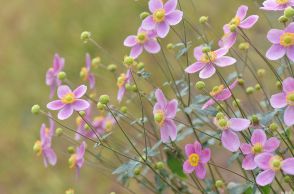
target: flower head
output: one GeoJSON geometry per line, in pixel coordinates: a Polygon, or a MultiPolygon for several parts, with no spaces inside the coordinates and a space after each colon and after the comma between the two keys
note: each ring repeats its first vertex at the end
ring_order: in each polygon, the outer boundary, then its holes
{"type": "Polygon", "coordinates": [[[118,91],[117,98],[117,99],[120,103],[122,99],[126,90],[126,84],[130,82],[131,76],[131,69],[128,69],[126,73],[127,74],[123,73],[118,77],[117,81],[117,85],[119,89],[118,91]]]}
{"type": "Polygon", "coordinates": [[[267,185],[271,183],[275,177],[276,173],[281,170],[286,174],[293,175],[294,175],[294,158],[289,158],[284,160],[281,156],[272,154],[270,153],[263,153],[258,155],[253,159],[259,168],[263,170],[256,178],[256,181],[258,185],[263,186],[267,185]]]}
{"type": "Polygon", "coordinates": [[[222,115],[223,116],[217,115],[219,116],[215,117],[213,121],[216,126],[222,131],[221,140],[223,147],[232,152],[236,152],[239,149],[240,145],[240,141],[238,136],[235,132],[243,131],[244,130],[249,127],[250,123],[250,120],[238,118],[232,118],[228,119],[226,116],[222,115]]]}
{"type": "Polygon", "coordinates": [[[90,89],[93,89],[95,86],[95,78],[94,74],[90,72],[91,70],[91,58],[89,54],[87,52],[86,57],[86,65],[84,68],[83,66],[80,72],[80,75],[83,81],[88,81],[89,83],[90,89]]]}
{"type": "Polygon", "coordinates": [[[157,125],[160,127],[161,139],[163,143],[169,142],[170,140],[174,141],[176,139],[177,133],[177,129],[175,124],[173,120],[175,118],[177,110],[178,102],[174,99],[170,101],[167,101],[162,91],[163,90],[157,89],[155,92],[156,100],[157,98],[157,103],[154,105],[153,110],[154,119],[157,125]]]}
{"type": "Polygon", "coordinates": [[[83,141],[80,146],[77,147],[75,153],[71,155],[68,161],[69,165],[69,168],[76,168],[77,172],[77,174],[79,174],[80,170],[84,163],[84,156],[86,148],[86,144],[85,141],[83,141]]]}
{"type": "Polygon", "coordinates": [[[285,79],[282,84],[283,86],[283,91],[280,93],[275,94],[271,96],[270,102],[272,107],[275,108],[282,108],[286,107],[284,114],[284,121],[287,126],[290,126],[294,124],[294,78],[290,77],[289,77],[285,79]]]}
{"type": "Polygon", "coordinates": [[[294,22],[292,22],[283,30],[276,29],[272,29],[268,32],[267,37],[269,41],[273,44],[268,50],[266,54],[266,57],[271,60],[276,60],[282,58],[285,54],[290,60],[294,61],[294,22]]]}
{"type": "Polygon", "coordinates": [[[47,104],[47,108],[51,110],[60,110],[58,114],[58,118],[61,120],[65,120],[71,116],[74,110],[78,111],[82,111],[87,109],[90,105],[86,100],[80,99],[86,92],[87,88],[85,85],[82,85],[77,88],[73,91],[67,86],[66,85],[62,85],[58,87],[58,91],[57,92],[59,99],[51,102],[47,104]]]}
{"type": "Polygon", "coordinates": [[[265,152],[270,153],[274,152],[279,146],[280,142],[277,138],[273,137],[267,139],[265,132],[261,129],[255,129],[253,133],[251,139],[251,144],[245,143],[241,144],[240,148],[245,157],[243,160],[242,167],[246,170],[251,170],[256,169],[257,165],[254,160],[254,157],[260,154],[265,152]]]}
{"type": "Polygon", "coordinates": [[[185,147],[185,152],[188,159],[184,162],[183,167],[184,172],[187,173],[193,173],[191,172],[195,171],[196,175],[199,179],[204,179],[206,175],[206,170],[205,166],[208,161],[210,160],[211,156],[211,150],[208,148],[204,148],[203,150],[201,144],[197,141],[196,140],[194,144],[187,144],[185,147]]]}
{"type": "Polygon", "coordinates": [[[127,37],[124,41],[124,45],[128,47],[132,47],[130,55],[131,57],[136,58],[143,52],[143,48],[144,49],[148,52],[154,54],[159,52],[160,50],[160,46],[156,39],[157,35],[155,31],[153,30],[150,31],[144,30],[141,26],[138,30],[138,31],[137,35],[131,35],[127,37]]]}
{"type": "Polygon", "coordinates": [[[292,0],[267,0],[263,2],[263,7],[262,7],[259,9],[274,11],[280,11],[285,9],[290,6],[294,6],[294,1],[292,0]]]}
{"type": "Polygon", "coordinates": [[[50,86],[50,97],[51,99],[54,95],[56,88],[61,85],[61,81],[58,78],[58,74],[63,70],[64,66],[64,58],[62,58],[57,54],[55,54],[54,57],[52,67],[49,69],[48,70],[46,74],[46,85],[50,86]]]}
{"type": "Polygon", "coordinates": [[[155,30],[157,34],[160,38],[164,38],[168,33],[170,28],[170,25],[175,25],[179,23],[182,20],[183,12],[179,10],[176,10],[177,2],[177,0],[168,0],[165,4],[160,0],[150,0],[149,3],[149,8],[152,14],[144,19],[142,23],[142,28],[146,29],[147,30],[155,30]]]}
{"type": "Polygon", "coordinates": [[[210,51],[206,53],[201,50],[203,50],[203,46],[199,46],[194,49],[194,55],[196,59],[196,62],[189,66],[185,69],[185,72],[190,73],[195,73],[199,71],[200,71],[199,76],[201,79],[205,79],[209,78],[216,72],[215,65],[219,67],[225,67],[233,64],[237,61],[234,58],[226,56],[223,56],[229,51],[225,48],[221,48],[215,51],[210,51]]]}

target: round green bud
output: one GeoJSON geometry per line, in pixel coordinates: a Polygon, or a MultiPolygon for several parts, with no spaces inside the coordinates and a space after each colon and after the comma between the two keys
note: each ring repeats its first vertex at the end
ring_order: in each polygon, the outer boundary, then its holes
{"type": "Polygon", "coordinates": [[[208,19],[208,16],[201,16],[199,19],[199,23],[202,24],[203,24],[207,23],[208,19]]]}
{"type": "Polygon", "coordinates": [[[65,191],[65,194],[75,194],[74,190],[73,189],[69,189],[65,191]]]}
{"type": "Polygon", "coordinates": [[[103,111],[105,109],[105,105],[100,102],[98,102],[97,105],[97,109],[101,111],[103,111]]]}
{"type": "Polygon", "coordinates": [[[223,119],[224,118],[224,114],[222,112],[218,112],[216,115],[217,120],[223,119]]]}
{"type": "Polygon", "coordinates": [[[124,64],[130,66],[131,64],[132,66],[134,62],[134,58],[129,56],[126,56],[124,59],[124,64]]]}
{"type": "Polygon", "coordinates": [[[282,83],[279,81],[276,82],[276,87],[279,89],[283,88],[282,87],[282,83]]]}
{"type": "Polygon", "coordinates": [[[134,84],[132,86],[132,90],[133,92],[137,92],[138,90],[137,86],[134,84]]]}
{"type": "Polygon", "coordinates": [[[108,104],[110,99],[108,95],[102,95],[99,97],[99,101],[100,103],[105,105],[108,104]]]}
{"type": "Polygon", "coordinates": [[[207,46],[204,46],[202,49],[203,54],[204,53],[207,53],[211,51],[211,48],[207,46]]]}
{"type": "Polygon", "coordinates": [[[85,111],[79,111],[80,116],[84,117],[86,115],[85,111]]]}
{"type": "Polygon", "coordinates": [[[61,136],[63,133],[63,129],[61,128],[57,128],[55,131],[56,136],[61,136]]]}
{"type": "Polygon", "coordinates": [[[259,124],[259,119],[257,115],[252,115],[251,120],[251,122],[255,125],[259,124]]]}
{"type": "Polygon", "coordinates": [[[257,71],[257,75],[260,77],[263,77],[265,75],[266,71],[267,70],[260,68],[262,69],[258,69],[257,71]]]}
{"type": "Polygon", "coordinates": [[[98,67],[98,66],[101,62],[101,58],[100,57],[96,57],[92,59],[92,66],[96,68],[98,67]]]}
{"type": "Polygon", "coordinates": [[[132,91],[132,85],[128,83],[125,85],[126,90],[128,91],[132,91]]]}
{"type": "Polygon", "coordinates": [[[288,18],[290,18],[294,16],[294,9],[293,8],[289,6],[290,7],[287,7],[284,11],[284,16],[288,18]]]}
{"type": "Polygon", "coordinates": [[[145,66],[143,62],[139,62],[137,65],[137,69],[140,70],[144,69],[145,66]]]}
{"type": "Polygon", "coordinates": [[[253,93],[255,89],[252,87],[247,87],[246,89],[246,93],[249,94],[253,94],[253,93]]]}
{"type": "Polygon", "coordinates": [[[236,99],[236,101],[233,101],[232,104],[235,108],[236,107],[240,106],[240,101],[241,103],[240,99],[236,99]]]}
{"type": "Polygon", "coordinates": [[[284,177],[284,181],[287,183],[291,183],[291,177],[287,175],[287,176],[284,177]]]}
{"type": "Polygon", "coordinates": [[[239,44],[238,48],[241,50],[248,50],[250,48],[250,44],[247,42],[243,42],[239,44]]]}
{"type": "Polygon", "coordinates": [[[235,32],[237,28],[237,26],[233,24],[231,25],[230,26],[230,30],[231,32],[235,32]]]}
{"type": "Polygon", "coordinates": [[[287,23],[288,22],[288,18],[287,17],[283,15],[284,16],[279,17],[278,21],[281,23],[287,23]]]}
{"type": "Polygon", "coordinates": [[[110,192],[110,194],[116,194],[116,192],[110,192]]]}
{"type": "Polygon", "coordinates": [[[36,104],[32,106],[31,111],[32,113],[36,115],[39,114],[40,110],[40,106],[37,104],[36,104]]]}
{"type": "Polygon", "coordinates": [[[170,50],[174,48],[174,45],[172,43],[168,43],[166,47],[169,51],[170,50]]]}
{"type": "Polygon", "coordinates": [[[245,82],[244,79],[238,78],[238,84],[242,86],[243,86],[245,82]]]}
{"type": "Polygon", "coordinates": [[[278,125],[275,123],[271,123],[269,127],[270,130],[272,131],[276,131],[278,129],[278,125]]]}
{"type": "Polygon", "coordinates": [[[218,180],[215,182],[215,186],[218,188],[223,188],[224,186],[224,182],[222,180],[218,180]]]}
{"type": "Polygon", "coordinates": [[[121,112],[125,114],[126,114],[128,110],[126,106],[122,106],[120,109],[121,112]]]}
{"type": "Polygon", "coordinates": [[[71,154],[75,153],[75,148],[73,146],[69,146],[67,149],[67,151],[70,155],[71,154]]]}
{"type": "Polygon", "coordinates": [[[256,84],[255,86],[255,90],[259,91],[261,88],[260,84],[256,84]]]}
{"type": "Polygon", "coordinates": [[[219,126],[222,127],[227,127],[228,123],[228,121],[226,119],[222,118],[218,121],[219,126]]]}
{"type": "Polygon", "coordinates": [[[140,15],[140,19],[143,20],[150,15],[148,12],[142,12],[140,15]]]}
{"type": "Polygon", "coordinates": [[[201,81],[198,81],[197,83],[196,81],[195,88],[199,90],[203,90],[205,87],[205,82],[201,81]]]}
{"type": "Polygon", "coordinates": [[[161,161],[157,162],[155,165],[155,169],[159,170],[164,168],[164,163],[161,161]]]}
{"type": "Polygon", "coordinates": [[[134,175],[138,176],[139,175],[141,174],[141,168],[140,167],[136,167],[134,170],[134,175]]]}
{"type": "Polygon", "coordinates": [[[111,72],[115,72],[117,68],[117,65],[113,64],[111,64],[107,66],[107,70],[109,70],[111,72]]]}
{"type": "Polygon", "coordinates": [[[87,31],[85,31],[81,33],[80,37],[83,42],[86,43],[88,42],[91,36],[91,33],[87,31]]]}
{"type": "Polygon", "coordinates": [[[64,80],[66,77],[66,73],[62,71],[58,73],[58,79],[60,80],[64,80]]]}

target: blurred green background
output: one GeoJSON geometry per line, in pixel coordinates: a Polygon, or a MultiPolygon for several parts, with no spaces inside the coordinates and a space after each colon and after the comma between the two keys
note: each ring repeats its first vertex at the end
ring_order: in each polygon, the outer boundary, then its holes
{"type": "MultiPolygon", "coordinates": [[[[49,0],[45,1],[29,0],[2,0],[0,8],[0,61],[1,65],[0,78],[1,97],[0,106],[0,152],[2,157],[0,161],[0,193],[18,194],[22,193],[43,194],[62,193],[69,188],[75,189],[77,193],[108,193],[114,190],[119,191],[121,190],[113,180],[111,172],[87,166],[83,167],[81,177],[77,179],[74,172],[67,167],[67,156],[63,150],[57,150],[58,164],[54,167],[44,168],[42,160],[34,155],[32,148],[35,141],[39,136],[39,127],[42,122],[47,122],[46,118],[33,116],[30,112],[31,105],[37,103],[43,106],[48,102],[49,89],[45,84],[45,73],[51,64],[54,53],[58,52],[65,60],[65,69],[69,77],[78,78],[80,67],[84,65],[84,57],[86,52],[90,52],[92,56],[103,55],[92,44],[83,44],[80,38],[80,33],[85,30],[92,32],[93,38],[120,60],[129,51],[121,45],[125,37],[130,34],[136,33],[137,28],[140,24],[139,14],[147,9],[147,0],[49,0]]],[[[258,10],[252,0],[193,0],[195,7],[191,7],[190,0],[185,0],[183,7],[188,18],[195,23],[201,15],[209,15],[214,26],[221,30],[222,25],[234,16],[236,8],[243,3],[249,5],[252,13],[258,10]]],[[[98,86],[104,91],[116,91],[116,86],[102,83],[98,86]]],[[[265,41],[264,33],[256,36],[261,42],[265,41]]],[[[105,64],[113,62],[111,60],[101,58],[105,64]]],[[[254,30],[261,31],[261,23],[254,30]]],[[[266,32],[267,28],[262,28],[262,33],[266,32]]],[[[176,28],[182,32],[181,27],[176,28]]],[[[175,41],[172,37],[169,41],[175,41]]],[[[192,46],[196,46],[195,41],[192,46]]],[[[60,141],[56,138],[55,142],[60,141]]]]}

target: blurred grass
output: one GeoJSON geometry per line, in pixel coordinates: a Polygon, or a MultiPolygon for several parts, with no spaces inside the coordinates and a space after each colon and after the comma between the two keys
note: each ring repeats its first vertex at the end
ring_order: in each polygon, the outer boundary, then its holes
{"type": "MultiPolygon", "coordinates": [[[[51,64],[53,55],[57,52],[66,59],[66,71],[69,77],[77,77],[81,66],[84,65],[84,52],[90,52],[93,56],[102,54],[92,45],[84,45],[80,40],[80,33],[85,30],[92,32],[94,38],[117,58],[120,58],[129,51],[122,46],[122,42],[126,35],[136,32],[136,28],[140,25],[139,13],[143,11],[147,1],[134,2],[133,0],[54,0],[42,1],[12,0],[8,1],[2,0],[0,10],[0,50],[0,62],[1,66],[0,77],[1,100],[0,105],[0,152],[2,156],[0,163],[0,193],[34,193],[43,194],[62,193],[69,188],[73,188],[79,193],[106,193],[118,187],[111,181],[111,174],[100,169],[94,170],[90,167],[82,169],[82,177],[77,181],[74,172],[66,167],[67,157],[63,150],[58,150],[58,142],[56,147],[59,158],[58,165],[53,168],[45,169],[41,159],[35,157],[31,147],[39,134],[39,127],[42,121],[42,117],[35,117],[30,114],[31,105],[37,103],[43,105],[47,103],[49,91],[44,82],[44,76],[46,71],[51,64]]],[[[236,8],[242,3],[252,5],[251,13],[257,10],[252,1],[216,0],[195,0],[195,8],[185,1],[183,8],[187,11],[189,19],[196,21],[199,16],[208,14],[216,28],[221,29],[222,25],[230,19],[235,13],[236,8]]],[[[107,83],[101,83],[100,87],[105,91],[113,91],[115,87],[107,83]]],[[[259,24],[253,32],[264,32],[268,29],[261,28],[259,24]]],[[[256,36],[262,41],[266,40],[264,34],[256,36]]],[[[112,61],[104,59],[106,64],[112,61]]],[[[181,33],[183,28],[177,27],[181,33]]],[[[163,43],[167,43],[164,39],[163,43]]],[[[44,117],[43,121],[47,121],[44,117]]]]}

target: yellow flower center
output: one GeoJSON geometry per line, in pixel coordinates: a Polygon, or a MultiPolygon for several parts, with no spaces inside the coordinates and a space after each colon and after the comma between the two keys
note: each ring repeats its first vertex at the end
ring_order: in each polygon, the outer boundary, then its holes
{"type": "Polygon", "coordinates": [[[118,78],[117,81],[117,85],[119,88],[123,87],[124,84],[126,80],[126,76],[123,72],[118,78]]]}
{"type": "Polygon", "coordinates": [[[42,153],[42,145],[40,140],[37,140],[34,145],[33,147],[33,151],[35,152],[37,156],[40,156],[42,153]]]}
{"type": "Polygon", "coordinates": [[[77,155],[76,154],[72,154],[68,161],[69,167],[70,168],[74,168],[76,166],[77,160],[77,155]]]}
{"type": "Polygon", "coordinates": [[[105,126],[106,132],[110,132],[112,129],[113,124],[111,120],[107,120],[105,126]]]}
{"type": "Polygon", "coordinates": [[[165,17],[165,10],[163,9],[160,9],[156,10],[153,14],[153,19],[156,23],[160,23],[160,22],[164,21],[165,17]]]}
{"type": "Polygon", "coordinates": [[[283,34],[280,38],[280,44],[285,47],[288,47],[294,45],[294,33],[291,33],[287,32],[283,34]]]}
{"type": "Polygon", "coordinates": [[[209,63],[215,61],[217,57],[217,55],[214,51],[210,51],[206,53],[202,53],[204,54],[202,55],[200,61],[204,63],[209,63]]]}
{"type": "Polygon", "coordinates": [[[154,115],[154,119],[156,123],[160,126],[162,125],[165,120],[165,115],[164,111],[160,110],[158,110],[154,115]]]}
{"type": "Polygon", "coordinates": [[[146,34],[146,32],[142,32],[138,34],[136,38],[138,43],[143,44],[148,40],[148,38],[146,34]]]}
{"type": "Polygon", "coordinates": [[[276,3],[281,5],[286,4],[290,1],[288,0],[276,0],[276,3]]]}
{"type": "Polygon", "coordinates": [[[252,148],[252,152],[253,154],[257,154],[262,153],[263,149],[263,147],[261,143],[258,143],[254,144],[252,148]]]}
{"type": "Polygon", "coordinates": [[[230,21],[230,25],[232,25],[239,26],[240,22],[240,18],[239,17],[235,17],[230,21]]]}
{"type": "Polygon", "coordinates": [[[192,153],[194,154],[189,155],[189,159],[188,160],[191,166],[195,167],[198,166],[199,160],[200,158],[198,154],[192,153]]]}
{"type": "Polygon", "coordinates": [[[73,93],[69,93],[65,95],[63,95],[65,96],[61,99],[64,104],[70,104],[74,102],[75,102],[76,98],[75,100],[75,95],[73,93]]]}
{"type": "Polygon", "coordinates": [[[277,155],[275,156],[274,156],[270,159],[269,164],[270,164],[270,168],[274,171],[280,170],[282,163],[282,159],[283,161],[282,157],[281,157],[277,155]]]}
{"type": "Polygon", "coordinates": [[[69,189],[65,191],[65,194],[74,194],[75,193],[73,189],[69,189]]]}
{"type": "Polygon", "coordinates": [[[294,106],[294,92],[290,92],[292,93],[287,94],[286,99],[288,105],[294,106]]]}
{"type": "Polygon", "coordinates": [[[89,78],[88,77],[89,73],[86,67],[82,67],[80,72],[80,76],[84,82],[85,81],[89,78]]]}
{"type": "Polygon", "coordinates": [[[77,118],[76,116],[76,120],[74,121],[76,121],[76,125],[79,125],[77,126],[81,125],[82,119],[79,115],[77,118]]]}
{"type": "Polygon", "coordinates": [[[212,91],[210,93],[211,96],[214,96],[220,93],[224,90],[224,85],[221,85],[213,87],[212,91]]]}

